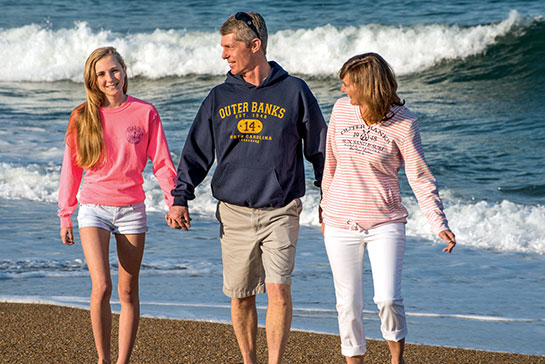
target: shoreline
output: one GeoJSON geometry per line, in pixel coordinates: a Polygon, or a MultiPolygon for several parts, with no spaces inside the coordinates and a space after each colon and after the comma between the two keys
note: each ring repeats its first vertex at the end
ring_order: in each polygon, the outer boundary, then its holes
{"type": "MultiPolygon", "coordinates": [[[[96,363],[96,355],[88,310],[47,304],[12,303],[0,302],[0,363],[96,363]]],[[[160,364],[164,363],[197,364],[209,363],[228,364],[242,363],[235,337],[229,324],[197,321],[142,317],[135,345],[130,363],[147,363],[160,364]]],[[[545,356],[535,356],[529,355],[414,344],[406,344],[405,357],[407,363],[440,364],[446,363],[459,364],[495,363],[512,364],[545,364],[545,356]]],[[[291,331],[284,357],[284,363],[297,364],[343,363],[338,336],[302,331],[291,331]]],[[[365,364],[382,364],[390,362],[386,342],[378,340],[367,340],[368,350],[365,356],[365,364]]],[[[258,330],[258,357],[263,363],[266,356],[265,330],[261,326],[258,330]]],[[[112,359],[116,357],[118,315],[113,314],[112,346],[112,359]]]]}

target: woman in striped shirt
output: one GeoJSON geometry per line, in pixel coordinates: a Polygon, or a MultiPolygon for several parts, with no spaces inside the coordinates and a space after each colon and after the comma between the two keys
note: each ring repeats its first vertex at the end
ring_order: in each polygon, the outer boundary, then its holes
{"type": "Polygon", "coordinates": [[[362,363],[366,348],[362,317],[363,305],[363,285],[362,276],[364,252],[367,247],[372,270],[374,286],[374,302],[378,305],[383,337],[387,340],[392,357],[392,363],[404,363],[403,356],[404,343],[407,331],[401,287],[402,264],[405,245],[405,224],[408,213],[401,201],[398,174],[403,164],[410,185],[433,231],[449,245],[442,250],[450,253],[456,244],[454,234],[450,231],[436,187],[435,179],[425,161],[416,117],[404,105],[397,94],[397,82],[390,65],[379,55],[372,52],[352,57],[341,68],[342,91],[348,95],[337,101],[332,112],[328,130],[325,167],[322,185],[323,197],[321,204],[323,211],[322,227],[326,248],[332,271],[335,287],[342,352],[348,364],[362,363]]]}

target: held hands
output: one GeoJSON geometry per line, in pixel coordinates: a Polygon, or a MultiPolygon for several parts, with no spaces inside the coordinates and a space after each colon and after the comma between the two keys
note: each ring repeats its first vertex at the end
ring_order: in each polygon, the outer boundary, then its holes
{"type": "Polygon", "coordinates": [[[61,228],[60,233],[62,243],[66,245],[73,245],[74,243],[73,228],[71,227],[64,227],[66,228],[61,228]]]}
{"type": "Polygon", "coordinates": [[[450,254],[454,248],[456,244],[455,235],[449,230],[442,230],[438,235],[441,239],[445,241],[449,245],[442,250],[442,252],[447,252],[450,254]]]}
{"type": "Polygon", "coordinates": [[[191,220],[187,206],[171,206],[169,213],[165,214],[165,219],[167,223],[171,228],[176,229],[181,229],[187,232],[191,226],[190,223],[191,220]]]}

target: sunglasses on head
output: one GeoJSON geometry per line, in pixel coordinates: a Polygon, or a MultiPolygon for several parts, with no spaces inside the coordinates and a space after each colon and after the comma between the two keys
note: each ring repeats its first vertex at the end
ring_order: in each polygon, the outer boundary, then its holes
{"type": "Polygon", "coordinates": [[[242,21],[255,33],[257,38],[261,39],[258,32],[256,27],[255,26],[251,17],[245,12],[237,12],[235,15],[235,19],[238,20],[242,21]]]}

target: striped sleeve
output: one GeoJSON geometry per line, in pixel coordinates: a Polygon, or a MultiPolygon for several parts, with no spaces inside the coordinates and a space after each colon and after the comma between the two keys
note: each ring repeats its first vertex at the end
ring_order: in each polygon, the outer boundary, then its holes
{"type": "Polygon", "coordinates": [[[418,124],[418,120],[416,118],[412,123],[404,140],[401,150],[402,157],[404,161],[406,174],[410,185],[415,195],[419,205],[431,227],[432,232],[436,234],[444,230],[449,230],[448,224],[438,192],[436,185],[436,180],[426,162],[424,156],[418,124]]]}
{"type": "Polygon", "coordinates": [[[331,115],[330,120],[328,127],[327,137],[326,142],[326,154],[323,173],[322,184],[322,192],[324,199],[321,205],[324,209],[327,205],[327,200],[329,189],[331,186],[337,163],[334,150],[335,148],[335,112],[333,111],[331,115]]]}

